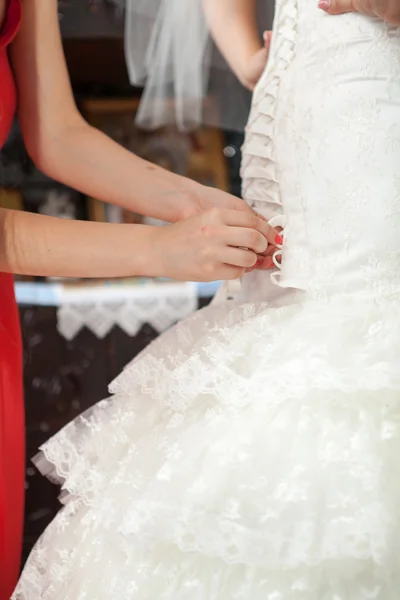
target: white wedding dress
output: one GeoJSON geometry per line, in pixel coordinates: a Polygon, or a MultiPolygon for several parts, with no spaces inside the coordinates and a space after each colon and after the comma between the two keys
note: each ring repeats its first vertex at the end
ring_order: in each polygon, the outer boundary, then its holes
{"type": "Polygon", "coordinates": [[[316,8],[316,0],[278,0],[270,62],[256,90],[243,154],[244,198],[267,217],[284,215],[286,221],[282,268],[273,277],[262,272],[246,276],[238,299],[214,304],[166,333],[136,358],[110,386],[112,396],[68,426],[45,445],[39,463],[48,476],[63,482],[63,507],[32,552],[13,598],[24,600],[400,600],[400,30],[361,15],[329,17],[316,8]]]}

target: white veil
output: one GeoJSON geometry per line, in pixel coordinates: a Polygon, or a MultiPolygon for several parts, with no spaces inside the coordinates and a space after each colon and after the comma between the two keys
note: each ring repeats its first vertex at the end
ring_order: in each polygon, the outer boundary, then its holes
{"type": "MultiPolygon", "coordinates": [[[[243,131],[249,111],[250,94],[242,87],[212,43],[202,7],[202,0],[126,0],[125,33],[125,53],[130,80],[133,85],[145,87],[137,117],[137,124],[144,128],[155,128],[174,123],[181,129],[194,129],[203,123],[234,131],[243,131]]],[[[271,27],[273,7],[273,0],[259,0],[260,10],[260,32],[271,27]]]]}

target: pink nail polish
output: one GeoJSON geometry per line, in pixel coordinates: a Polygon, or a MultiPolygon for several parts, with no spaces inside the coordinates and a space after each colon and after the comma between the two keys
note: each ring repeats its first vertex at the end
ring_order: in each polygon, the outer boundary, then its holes
{"type": "Polygon", "coordinates": [[[329,10],[331,6],[331,0],[319,0],[318,5],[319,8],[323,10],[329,10]]]}
{"type": "Polygon", "coordinates": [[[278,233],[275,238],[275,242],[277,245],[281,245],[283,244],[283,240],[282,235],[281,237],[278,233]]]}

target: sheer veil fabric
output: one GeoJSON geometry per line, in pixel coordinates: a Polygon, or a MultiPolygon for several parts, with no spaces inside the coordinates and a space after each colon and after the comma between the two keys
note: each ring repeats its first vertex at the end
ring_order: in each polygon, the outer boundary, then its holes
{"type": "MultiPolygon", "coordinates": [[[[196,128],[203,123],[234,131],[244,131],[250,105],[250,94],[240,84],[212,42],[208,26],[203,13],[202,0],[126,0],[125,49],[128,71],[131,83],[145,88],[136,122],[144,128],[154,128],[173,123],[183,130],[196,128]]],[[[271,27],[274,5],[271,0],[258,0],[260,32],[271,27]]]]}

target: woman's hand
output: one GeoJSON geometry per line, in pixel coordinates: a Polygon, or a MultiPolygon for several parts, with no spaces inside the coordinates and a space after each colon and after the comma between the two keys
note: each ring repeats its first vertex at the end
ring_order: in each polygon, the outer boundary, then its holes
{"type": "Polygon", "coordinates": [[[234,210],[213,210],[166,227],[155,227],[140,225],[123,225],[67,220],[18,211],[0,209],[0,271],[27,275],[68,277],[107,278],[141,276],[158,276],[184,280],[207,281],[238,277],[258,260],[256,254],[266,250],[267,240],[273,244],[277,233],[268,224],[250,213],[234,210]]]}
{"type": "Polygon", "coordinates": [[[400,26],[400,0],[319,0],[319,7],[330,14],[335,15],[351,12],[358,12],[369,16],[373,16],[381,19],[392,25],[400,26]]]}
{"type": "Polygon", "coordinates": [[[274,245],[280,242],[279,234],[266,222],[251,212],[228,209],[213,209],[171,225],[153,230],[152,256],[149,262],[154,264],[150,274],[164,276],[179,280],[206,281],[237,279],[258,262],[258,256],[266,252],[268,244],[274,245]]]}
{"type": "Polygon", "coordinates": [[[256,52],[247,58],[238,75],[243,85],[251,91],[253,91],[264,71],[268,60],[271,41],[272,36],[272,32],[268,31],[264,33],[264,47],[261,48],[256,52]]]}
{"type": "MultiPolygon", "coordinates": [[[[190,217],[203,215],[213,209],[222,210],[228,209],[240,211],[257,217],[266,222],[265,218],[259,215],[242,200],[232,195],[215,188],[201,185],[195,182],[191,182],[190,185],[191,192],[187,201],[182,204],[182,209],[175,221],[179,221],[190,217]]],[[[252,267],[248,269],[249,271],[255,269],[269,270],[275,267],[272,256],[278,249],[275,242],[268,244],[268,248],[265,252],[259,253],[258,259],[252,267]]],[[[281,233],[278,227],[276,232],[281,233]]]]}
{"type": "Polygon", "coordinates": [[[190,180],[185,180],[185,194],[181,194],[182,198],[180,208],[172,222],[180,221],[198,215],[200,215],[213,209],[223,209],[236,210],[254,215],[257,215],[243,200],[231,194],[210,186],[206,186],[190,180]]]}

